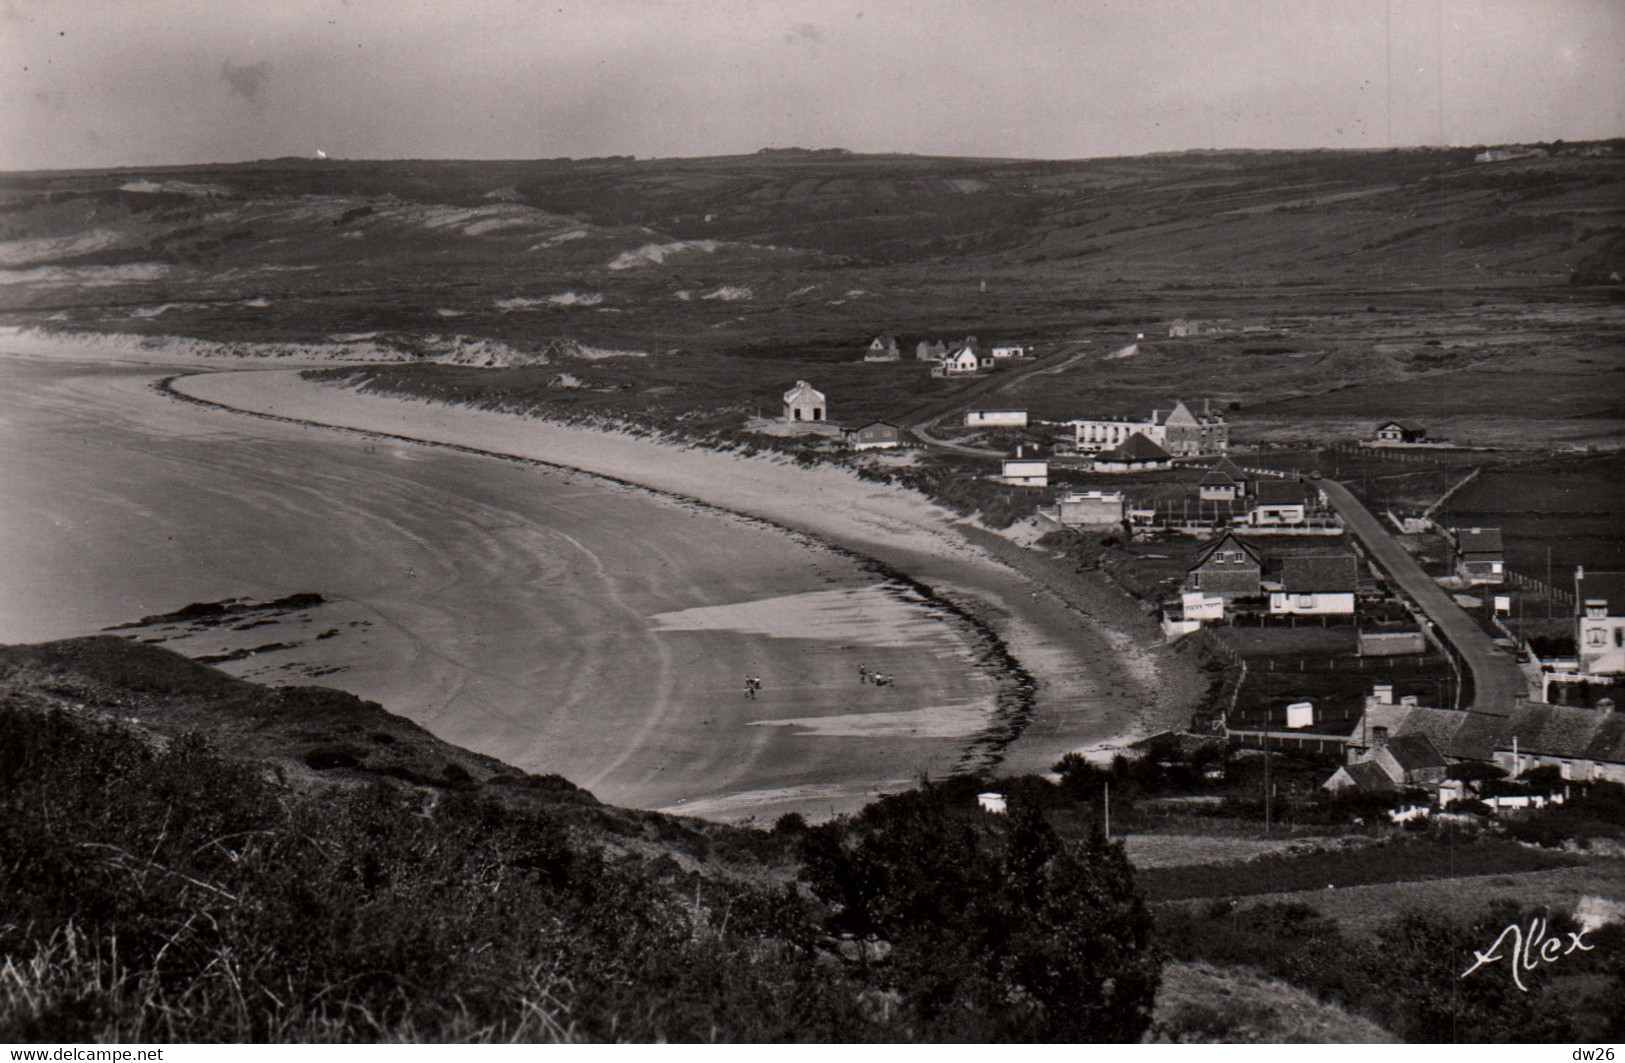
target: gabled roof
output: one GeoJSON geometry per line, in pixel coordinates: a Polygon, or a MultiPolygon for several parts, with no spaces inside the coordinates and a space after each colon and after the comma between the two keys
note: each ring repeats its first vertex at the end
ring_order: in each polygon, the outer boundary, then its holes
{"type": "Polygon", "coordinates": [[[1405,420],[1390,420],[1382,423],[1377,427],[1379,431],[1386,428],[1392,427],[1396,427],[1406,432],[1424,432],[1425,428],[1416,422],[1405,420]]]}
{"type": "Polygon", "coordinates": [[[1164,423],[1168,425],[1193,425],[1198,423],[1197,418],[1193,415],[1182,401],[1178,401],[1164,423]]]}
{"type": "Polygon", "coordinates": [[[1577,575],[1577,607],[1583,610],[1587,601],[1601,601],[1606,603],[1606,615],[1616,617],[1625,615],[1625,573],[1584,571],[1577,575]]]}
{"type": "Polygon", "coordinates": [[[1389,792],[1396,789],[1394,782],[1378,764],[1367,761],[1344,765],[1341,770],[1346,773],[1358,789],[1364,792],[1389,792]]]}
{"type": "Polygon", "coordinates": [[[895,337],[889,334],[883,334],[875,337],[871,342],[870,346],[879,345],[886,348],[894,348],[898,345],[895,337]]]}
{"type": "Polygon", "coordinates": [[[1223,456],[1211,467],[1214,472],[1223,473],[1239,483],[1246,483],[1249,479],[1248,475],[1227,456],[1223,456]]]}
{"type": "Polygon", "coordinates": [[[1495,745],[1497,751],[1511,751],[1516,740],[1519,753],[1625,764],[1625,718],[1616,712],[1529,703],[1525,703],[1513,711],[1495,745]]]}
{"type": "Polygon", "coordinates": [[[842,426],[842,432],[857,433],[869,428],[884,427],[900,433],[901,429],[896,424],[878,420],[842,426]]]}
{"type": "Polygon", "coordinates": [[[1172,456],[1168,451],[1140,432],[1135,432],[1120,445],[1098,456],[1096,461],[1122,461],[1126,462],[1169,461],[1172,456]]]}
{"type": "Polygon", "coordinates": [[[1501,530],[1497,528],[1473,528],[1469,529],[1455,529],[1458,553],[1500,553],[1504,550],[1501,530]]]}
{"type": "Polygon", "coordinates": [[[1213,554],[1221,550],[1240,549],[1256,564],[1262,565],[1262,556],[1259,550],[1227,531],[1205,547],[1187,571],[1199,568],[1209,560],[1213,554]]]}
{"type": "Polygon", "coordinates": [[[1284,505],[1303,504],[1306,500],[1305,484],[1295,480],[1260,480],[1255,483],[1254,495],[1256,504],[1263,505],[1284,505]]]}
{"type": "Polygon", "coordinates": [[[1224,472],[1216,469],[1203,476],[1199,482],[1199,486],[1209,486],[1232,487],[1237,486],[1237,479],[1224,472]]]}
{"type": "Polygon", "coordinates": [[[1424,733],[1418,732],[1390,739],[1387,748],[1401,768],[1407,772],[1447,766],[1447,761],[1428,736],[1424,733]]]}
{"type": "Polygon", "coordinates": [[[1358,575],[1358,560],[1353,554],[1328,554],[1287,556],[1280,559],[1280,582],[1285,592],[1295,594],[1322,593],[1352,593],[1357,589],[1358,575]]]}
{"type": "Polygon", "coordinates": [[[1370,744],[1373,728],[1388,727],[1391,739],[1414,734],[1425,734],[1436,749],[1449,758],[1491,760],[1500,733],[1505,724],[1505,717],[1467,711],[1402,705],[1369,705],[1351,733],[1351,742],[1370,744]]]}
{"type": "Polygon", "coordinates": [[[784,403],[789,405],[801,400],[811,399],[821,401],[825,399],[824,394],[811,386],[808,382],[798,380],[793,388],[785,392],[783,396],[784,403]]]}

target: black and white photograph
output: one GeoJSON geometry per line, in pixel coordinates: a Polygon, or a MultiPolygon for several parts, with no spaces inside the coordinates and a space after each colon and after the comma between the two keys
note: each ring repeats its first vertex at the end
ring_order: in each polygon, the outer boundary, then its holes
{"type": "Polygon", "coordinates": [[[0,0],[0,1041],[15,1060],[206,1063],[270,1044],[455,1047],[456,1059],[500,1044],[1521,1044],[1600,1063],[1625,1050],[1625,417],[1625,3],[1579,0],[0,0]]]}

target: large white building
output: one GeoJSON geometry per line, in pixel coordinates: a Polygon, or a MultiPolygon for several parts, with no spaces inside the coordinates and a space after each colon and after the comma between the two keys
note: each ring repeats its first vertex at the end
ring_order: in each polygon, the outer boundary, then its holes
{"type": "Polygon", "coordinates": [[[1591,675],[1625,675],[1625,573],[1594,572],[1587,574],[1583,568],[1577,568],[1575,575],[1576,639],[1579,671],[1591,675]]]}
{"type": "Polygon", "coordinates": [[[1205,410],[1201,415],[1193,414],[1182,401],[1164,417],[1161,411],[1154,410],[1148,420],[1120,419],[1078,419],[1061,423],[1074,429],[1074,445],[1079,452],[1094,453],[1119,447],[1135,434],[1142,435],[1177,457],[1184,457],[1223,453],[1228,450],[1228,425],[1222,414],[1205,410]]]}

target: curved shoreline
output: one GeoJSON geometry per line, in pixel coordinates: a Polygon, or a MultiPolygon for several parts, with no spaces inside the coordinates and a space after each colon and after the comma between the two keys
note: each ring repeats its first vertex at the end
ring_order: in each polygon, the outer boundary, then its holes
{"type": "Polygon", "coordinates": [[[1151,712],[1169,691],[1185,702],[1189,685],[1165,682],[1153,637],[1126,620],[1120,593],[1108,587],[1072,587],[1066,596],[1054,593],[1048,582],[971,541],[960,521],[921,495],[861,482],[848,470],[767,469],[767,459],[704,451],[665,441],[522,415],[308,381],[287,368],[172,373],[156,383],[163,393],[182,401],[289,424],[442,448],[519,463],[570,471],[749,521],[847,557],[881,578],[912,589],[971,640],[998,693],[996,716],[965,748],[958,771],[987,770],[1005,763],[1016,746],[1020,770],[1045,770],[1061,752],[1125,742],[1152,729],[1151,712]],[[275,377],[283,395],[302,400],[301,417],[277,412],[277,392],[254,409],[184,391],[180,380],[219,380],[238,373],[275,377]],[[575,461],[534,454],[530,437],[502,439],[526,428],[548,437],[533,446],[600,447],[575,461]],[[437,433],[463,442],[391,429],[418,415],[462,417],[437,433]],[[373,404],[365,416],[357,405],[308,416],[312,404],[357,402],[373,404]],[[726,483],[716,494],[735,496],[733,504],[704,497],[691,488],[726,483]],[[1102,619],[1093,606],[1111,598],[1104,613],[1118,615],[1102,619]],[[647,467],[651,475],[634,479],[625,472],[647,467]],[[527,448],[525,453],[495,448],[503,445],[527,448]],[[1079,607],[1079,590],[1092,607],[1079,607]]]}
{"type": "MultiPolygon", "coordinates": [[[[821,535],[695,497],[560,462],[455,443],[251,410],[189,394],[175,387],[177,380],[213,375],[215,371],[171,374],[151,383],[163,395],[195,405],[271,421],[452,451],[516,464],[562,470],[660,496],[766,528],[849,559],[890,587],[902,586],[920,597],[930,610],[973,642],[976,667],[994,679],[996,689],[994,718],[961,751],[954,773],[991,770],[1001,764],[1006,750],[1021,737],[1034,713],[1037,681],[1022,665],[996,630],[967,609],[936,591],[931,585],[883,561],[821,535]]],[[[265,372],[288,372],[282,368],[265,372]]]]}

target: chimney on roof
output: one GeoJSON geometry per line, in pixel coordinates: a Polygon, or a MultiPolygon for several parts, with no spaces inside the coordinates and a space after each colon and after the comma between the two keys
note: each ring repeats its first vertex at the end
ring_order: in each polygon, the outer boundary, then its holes
{"type": "Polygon", "coordinates": [[[1400,704],[1407,707],[1417,707],[1420,701],[1416,695],[1406,695],[1401,697],[1400,704]]]}
{"type": "Polygon", "coordinates": [[[1381,749],[1387,747],[1388,737],[1388,728],[1385,726],[1374,726],[1371,730],[1371,744],[1375,748],[1381,749]]]}
{"type": "Polygon", "coordinates": [[[1373,699],[1377,704],[1388,705],[1393,705],[1393,686],[1390,684],[1375,684],[1373,687],[1373,699]]]}

